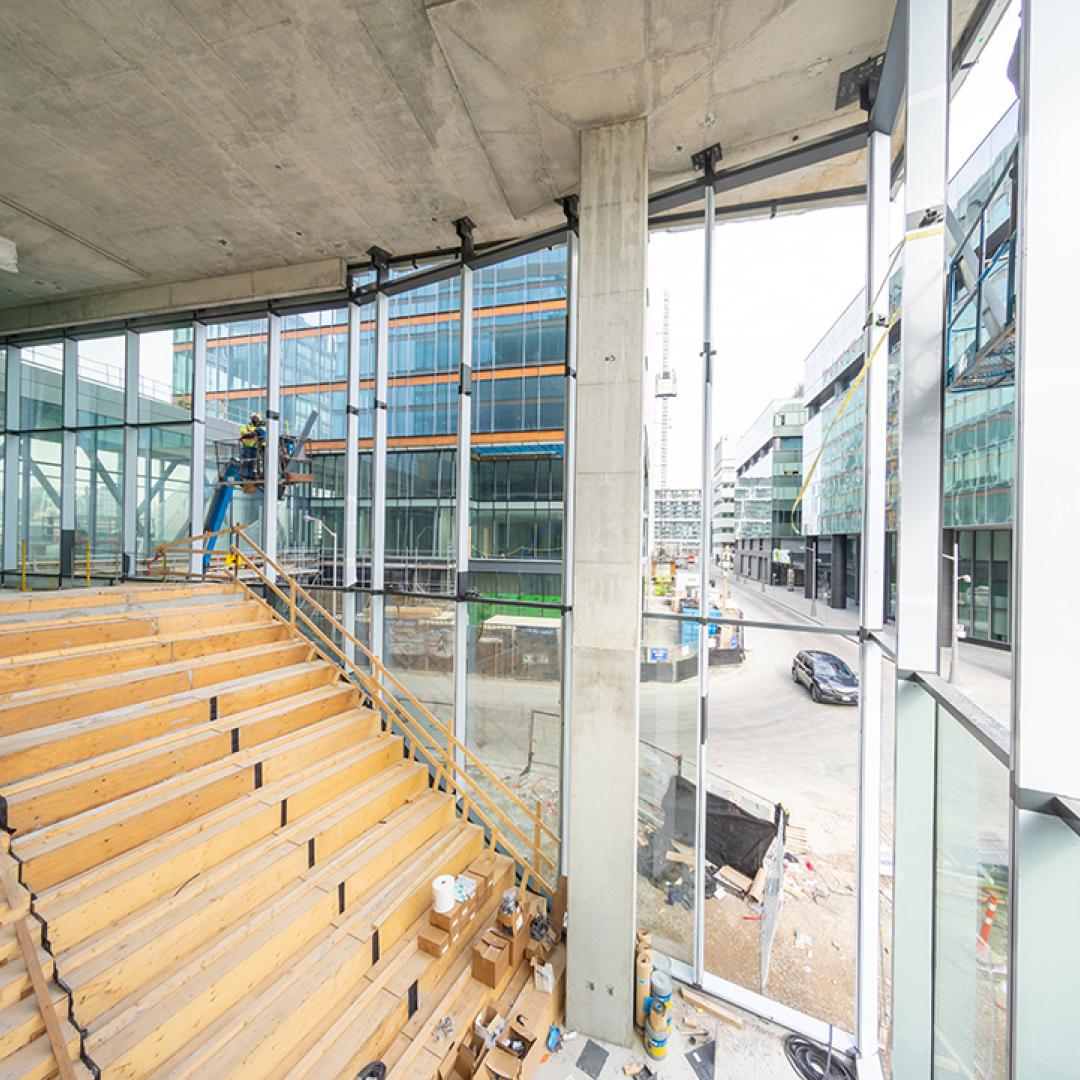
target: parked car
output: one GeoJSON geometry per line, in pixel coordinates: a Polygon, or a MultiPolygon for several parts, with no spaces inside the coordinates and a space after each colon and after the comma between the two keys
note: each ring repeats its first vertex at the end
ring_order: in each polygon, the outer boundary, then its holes
{"type": "Polygon", "coordinates": [[[858,704],[858,677],[842,659],[830,653],[816,650],[807,650],[798,652],[793,660],[791,670],[793,681],[806,687],[815,702],[827,702],[847,704],[858,704]]]}

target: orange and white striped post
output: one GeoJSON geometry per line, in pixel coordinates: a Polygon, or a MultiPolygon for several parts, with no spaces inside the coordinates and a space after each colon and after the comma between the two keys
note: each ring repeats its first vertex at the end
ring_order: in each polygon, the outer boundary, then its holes
{"type": "Polygon", "coordinates": [[[989,949],[989,939],[998,904],[996,896],[988,893],[985,898],[987,903],[983,922],[978,935],[978,952],[983,953],[989,949]]]}

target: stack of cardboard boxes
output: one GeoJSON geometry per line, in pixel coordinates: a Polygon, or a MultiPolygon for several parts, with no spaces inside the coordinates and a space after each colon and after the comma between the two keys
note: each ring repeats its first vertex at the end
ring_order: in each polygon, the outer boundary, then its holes
{"type": "Polygon", "coordinates": [[[471,864],[466,872],[455,879],[455,903],[447,913],[438,913],[432,908],[429,912],[429,924],[419,933],[418,942],[421,949],[435,957],[441,957],[463,937],[471,937],[474,932],[477,915],[492,889],[497,860],[493,854],[487,853],[471,864]]]}
{"type": "MultiPolygon", "coordinates": [[[[549,1026],[560,1019],[560,993],[549,993],[537,988],[530,979],[514,999],[504,1017],[494,1005],[488,1005],[475,1018],[472,1029],[445,1057],[438,1071],[438,1080],[530,1080],[546,1049],[546,1037],[549,1026]]],[[[565,968],[565,949],[559,945],[550,955],[549,960],[555,972],[555,988],[560,991],[565,968]]]]}

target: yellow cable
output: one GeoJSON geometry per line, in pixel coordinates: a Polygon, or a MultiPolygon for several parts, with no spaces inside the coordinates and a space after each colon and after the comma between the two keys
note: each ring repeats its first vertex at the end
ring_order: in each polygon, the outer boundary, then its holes
{"type": "Polygon", "coordinates": [[[802,535],[801,529],[795,522],[796,513],[820,462],[832,432],[867,374],[871,364],[883,345],[887,343],[891,331],[899,319],[900,313],[899,308],[885,326],[883,334],[870,352],[856,377],[849,388],[838,410],[823,437],[819,449],[799,491],[791,511],[791,525],[797,535],[802,535]]]}

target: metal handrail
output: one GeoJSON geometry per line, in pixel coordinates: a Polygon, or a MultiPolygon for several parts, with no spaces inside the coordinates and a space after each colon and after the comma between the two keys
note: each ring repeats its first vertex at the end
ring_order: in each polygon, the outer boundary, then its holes
{"type": "Polygon", "coordinates": [[[447,789],[462,800],[461,810],[466,821],[471,810],[490,832],[493,845],[501,844],[542,891],[554,896],[555,884],[544,875],[544,866],[555,870],[558,862],[543,851],[544,836],[558,845],[561,838],[542,820],[542,803],[531,809],[466,746],[422,702],[296,580],[249,537],[243,527],[238,525],[161,545],[155,551],[167,569],[169,552],[207,554],[250,595],[266,605],[275,617],[296,631],[300,622],[323,642],[311,641],[312,646],[329,663],[345,668],[345,673],[409,738],[412,757],[421,752],[435,772],[436,784],[445,781],[447,789]],[[493,784],[533,825],[532,837],[491,797],[461,760],[493,784]],[[306,602],[327,625],[366,657],[372,668],[369,675],[297,602],[306,602]],[[253,571],[265,587],[288,606],[287,618],[238,575],[245,568],[253,571]],[[398,699],[386,684],[396,687],[420,716],[446,739],[445,747],[435,739],[398,699]],[[224,534],[232,538],[228,549],[206,553],[195,544],[224,534]],[[237,545],[242,540],[272,573],[272,578],[251,556],[237,545]],[[533,858],[525,857],[507,834],[513,834],[533,858]],[[502,823],[500,828],[491,817],[502,823]]]}

